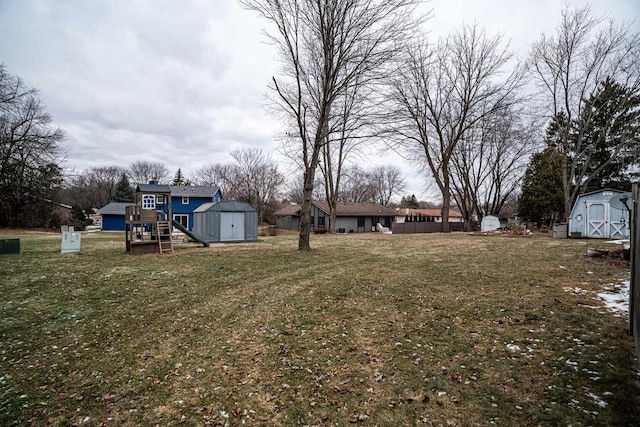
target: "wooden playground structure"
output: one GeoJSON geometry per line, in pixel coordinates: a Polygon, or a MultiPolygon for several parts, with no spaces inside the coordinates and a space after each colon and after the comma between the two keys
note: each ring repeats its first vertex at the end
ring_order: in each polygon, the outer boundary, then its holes
{"type": "Polygon", "coordinates": [[[136,194],[136,204],[127,206],[125,212],[126,238],[126,251],[131,254],[161,253],[159,254],[173,253],[171,195],[169,186],[152,184],[154,185],[139,185],[136,194]]]}

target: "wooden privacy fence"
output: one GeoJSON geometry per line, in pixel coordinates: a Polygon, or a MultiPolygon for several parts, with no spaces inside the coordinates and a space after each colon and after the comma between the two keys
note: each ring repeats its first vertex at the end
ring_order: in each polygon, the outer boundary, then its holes
{"type": "MultiPolygon", "coordinates": [[[[426,233],[434,233],[442,231],[442,222],[406,222],[404,223],[392,223],[392,230],[393,234],[403,234],[426,233]]],[[[449,222],[450,231],[464,231],[464,223],[460,222],[449,222]]]]}
{"type": "Polygon", "coordinates": [[[631,259],[631,273],[629,310],[629,318],[630,332],[635,338],[636,353],[640,364],[640,214],[639,210],[640,188],[638,184],[633,184],[632,193],[632,206],[630,243],[631,259]]]}

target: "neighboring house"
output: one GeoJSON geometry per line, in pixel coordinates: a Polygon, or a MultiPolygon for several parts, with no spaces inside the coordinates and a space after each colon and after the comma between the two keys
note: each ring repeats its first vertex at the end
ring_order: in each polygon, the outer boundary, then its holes
{"type": "MultiPolygon", "coordinates": [[[[160,211],[168,213],[168,197],[171,201],[171,219],[178,221],[189,230],[193,230],[194,218],[194,211],[204,203],[217,202],[222,201],[222,195],[219,187],[201,186],[179,186],[155,184],[139,184],[136,189],[136,193],[143,193],[141,202],[143,209],[160,211]]],[[[102,218],[102,230],[125,230],[125,207],[134,203],[111,203],[98,210],[102,218]],[[105,228],[105,218],[107,223],[105,228]]]]}
{"type": "Polygon", "coordinates": [[[126,203],[112,202],[97,210],[97,213],[101,216],[100,223],[102,231],[125,231],[125,207],[134,204],[132,203],[126,203]]]}
{"type": "Polygon", "coordinates": [[[578,196],[569,217],[569,232],[572,237],[580,237],[614,239],[628,239],[630,235],[629,226],[629,212],[625,209],[618,209],[610,204],[611,199],[616,196],[624,194],[629,194],[622,191],[613,189],[603,189],[596,191],[589,192],[578,196]]]}
{"type": "MultiPolygon", "coordinates": [[[[396,208],[396,213],[395,222],[400,223],[404,223],[409,217],[414,218],[419,216],[426,218],[426,222],[442,222],[441,209],[420,209],[400,208],[396,208]]],[[[454,210],[449,209],[449,222],[464,222],[462,214],[454,210]]]]}
{"type": "Polygon", "coordinates": [[[300,213],[301,207],[297,204],[291,204],[286,206],[275,212],[276,220],[276,224],[278,228],[286,229],[291,230],[299,230],[300,226],[300,213]]]}
{"type": "MultiPolygon", "coordinates": [[[[361,204],[357,203],[350,203],[346,204],[338,204],[336,208],[336,232],[356,232],[375,231],[376,224],[379,223],[386,227],[392,228],[392,224],[396,214],[395,210],[386,207],[378,204],[368,203],[361,204]]],[[[328,204],[324,202],[312,202],[311,209],[311,231],[329,230],[331,228],[329,208],[328,204]]],[[[277,224],[279,228],[298,230],[300,223],[300,205],[289,205],[276,212],[277,224]]]]}

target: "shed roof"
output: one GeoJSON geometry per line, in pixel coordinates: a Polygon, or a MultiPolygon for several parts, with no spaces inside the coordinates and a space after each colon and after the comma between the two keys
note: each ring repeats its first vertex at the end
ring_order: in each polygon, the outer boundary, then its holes
{"type": "Polygon", "coordinates": [[[134,204],[131,203],[112,202],[97,210],[97,213],[101,215],[125,215],[126,206],[130,206],[134,204]]]}
{"type": "Polygon", "coordinates": [[[578,195],[576,199],[580,198],[581,197],[593,195],[595,194],[609,192],[621,194],[619,193],[627,193],[625,192],[626,191],[609,188],[603,188],[605,189],[600,189],[587,192],[578,195]]]}
{"type": "Polygon", "coordinates": [[[256,210],[253,206],[248,203],[234,200],[229,201],[211,202],[204,203],[194,210],[194,213],[211,211],[234,212],[256,212],[256,210]]]}

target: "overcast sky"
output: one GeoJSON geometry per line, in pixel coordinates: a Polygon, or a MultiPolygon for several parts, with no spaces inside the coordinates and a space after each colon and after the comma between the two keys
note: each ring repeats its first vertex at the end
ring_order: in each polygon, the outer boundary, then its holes
{"type": "MultiPolygon", "coordinates": [[[[242,9],[235,0],[0,0],[0,60],[8,73],[20,76],[28,86],[39,89],[41,98],[57,124],[65,131],[66,169],[79,171],[94,166],[118,165],[125,166],[136,160],[160,161],[167,165],[172,176],[179,166],[187,176],[204,164],[230,161],[229,150],[242,147],[259,147],[277,157],[277,134],[282,130],[265,109],[266,84],[278,69],[273,48],[266,43],[261,31],[269,26],[253,12],[242,9]]],[[[552,33],[565,2],[561,0],[432,0],[429,5],[434,15],[424,26],[433,39],[458,29],[462,23],[479,23],[490,34],[501,33],[521,57],[526,55],[530,44],[543,32],[552,33]]],[[[596,15],[606,14],[619,21],[636,19],[640,13],[640,0],[596,0],[590,3],[596,15]]],[[[391,154],[369,158],[371,165],[392,162],[406,170],[409,187],[406,191],[427,199],[429,195],[422,179],[416,177],[411,167],[391,154]]],[[[586,1],[571,0],[569,6],[585,5],[586,1]]]]}

